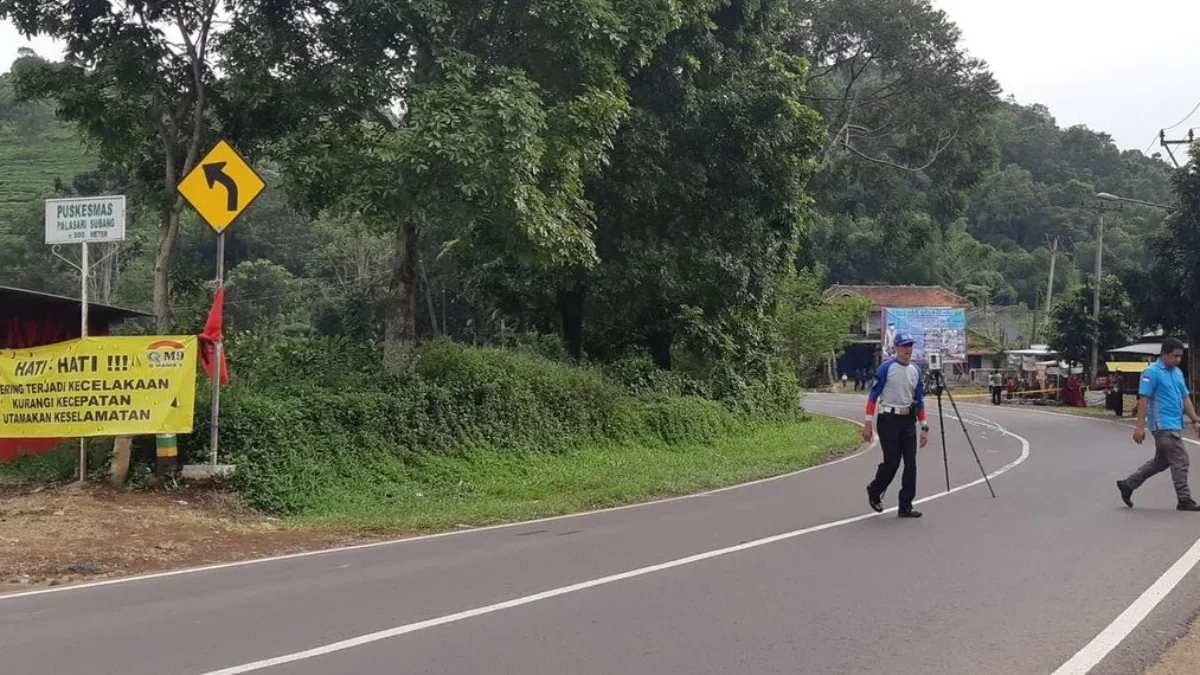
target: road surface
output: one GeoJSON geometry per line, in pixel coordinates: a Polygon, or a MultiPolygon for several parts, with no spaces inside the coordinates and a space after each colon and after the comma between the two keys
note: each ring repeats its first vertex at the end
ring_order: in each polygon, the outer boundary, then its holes
{"type": "MultiPolygon", "coordinates": [[[[5,675],[237,675],[347,675],[416,674],[491,675],[734,674],[1065,675],[1136,674],[1185,629],[1200,604],[1200,576],[1192,569],[1200,555],[1200,514],[1176,512],[1168,475],[1153,478],[1135,496],[1136,509],[1123,507],[1113,483],[1149,456],[1153,446],[1133,446],[1126,425],[1007,406],[959,405],[998,498],[993,499],[947,402],[947,442],[952,490],[947,494],[935,406],[930,444],[919,452],[919,521],[894,517],[899,476],[885,497],[885,514],[869,511],[864,488],[880,458],[878,449],[790,476],[689,498],[550,520],[128,581],[0,596],[0,671],[5,675]]],[[[860,418],[862,397],[812,395],[805,404],[813,411],[860,418]]]]}

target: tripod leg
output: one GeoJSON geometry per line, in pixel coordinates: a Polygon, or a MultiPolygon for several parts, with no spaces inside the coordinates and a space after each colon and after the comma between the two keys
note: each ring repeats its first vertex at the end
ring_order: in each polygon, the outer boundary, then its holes
{"type": "Polygon", "coordinates": [[[966,427],[961,414],[958,409],[949,387],[945,387],[946,392],[956,416],[959,420],[963,431],[967,439],[972,452],[980,469],[984,479],[993,498],[997,497],[996,496],[989,479],[973,444],[973,441],[966,427]]]}
{"type": "Polygon", "coordinates": [[[942,401],[941,390],[939,387],[937,393],[939,424],[939,431],[941,438],[941,443],[943,451],[943,456],[945,472],[946,488],[947,493],[950,489],[950,482],[948,470],[948,458],[942,401]]]}

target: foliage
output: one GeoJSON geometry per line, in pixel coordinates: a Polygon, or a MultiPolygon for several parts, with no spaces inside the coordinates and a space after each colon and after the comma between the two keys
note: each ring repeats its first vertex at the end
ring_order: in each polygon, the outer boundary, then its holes
{"type": "Polygon", "coordinates": [[[225,44],[232,85],[256,106],[251,114],[274,115],[264,132],[278,135],[303,202],[361,216],[378,229],[396,234],[387,306],[385,365],[392,373],[405,369],[416,332],[418,238],[435,232],[460,245],[506,252],[530,262],[591,264],[595,257],[590,231],[594,208],[583,196],[583,180],[598,169],[628,106],[623,72],[644,62],[672,29],[700,3],[657,0],[618,0],[577,3],[537,0],[512,6],[440,1],[404,4],[387,13],[353,2],[282,3],[277,0],[250,1],[225,44]],[[394,100],[404,100],[402,111],[385,109],[394,100]]]}
{"type": "Polygon", "coordinates": [[[866,319],[870,315],[871,303],[863,297],[851,297],[827,303],[811,275],[791,279],[785,286],[776,319],[782,338],[782,351],[792,363],[802,382],[810,386],[817,386],[828,377],[824,369],[833,355],[845,346],[852,327],[866,319]]]}
{"type": "Polygon", "coordinates": [[[1183,332],[1194,340],[1200,333],[1200,171],[1197,167],[1197,161],[1200,157],[1200,146],[1192,146],[1192,161],[1175,173],[1173,180],[1176,209],[1168,219],[1165,228],[1146,243],[1153,262],[1147,269],[1131,274],[1133,281],[1131,285],[1143,324],[1160,326],[1166,332],[1183,332]]]}
{"type": "Polygon", "coordinates": [[[207,63],[218,0],[187,1],[159,0],[121,4],[96,3],[85,0],[46,4],[35,0],[0,0],[0,19],[12,20],[23,34],[45,36],[66,41],[65,61],[56,64],[31,56],[14,63],[14,89],[19,100],[54,100],[58,117],[76,126],[104,167],[127,177],[134,192],[159,214],[160,235],[154,265],[154,310],[158,332],[167,332],[172,325],[168,284],[172,257],[184,202],[174,187],[198,162],[201,140],[212,140],[212,125],[206,105],[216,80],[207,63]],[[182,37],[182,45],[166,35],[168,29],[182,37]]]}
{"type": "Polygon", "coordinates": [[[581,283],[587,299],[584,336],[592,343],[589,351],[602,357],[638,346],[646,347],[660,368],[672,368],[672,346],[681,337],[692,357],[717,360],[731,357],[737,342],[762,329],[751,324],[765,320],[784,276],[792,267],[805,203],[804,182],[812,173],[819,140],[819,119],[801,102],[806,74],[805,63],[782,52],[782,22],[787,16],[782,2],[738,0],[677,31],[631,81],[634,112],[620,130],[609,168],[588,190],[599,209],[596,238],[601,263],[581,282],[567,275],[567,283],[581,283]]]}
{"type": "Polygon", "coordinates": [[[1136,327],[1137,320],[1131,299],[1116,275],[1106,275],[1103,279],[1100,296],[1100,314],[1098,324],[1093,315],[1094,289],[1090,279],[1085,285],[1073,289],[1066,297],[1055,303],[1048,336],[1050,346],[1060,354],[1063,359],[1071,363],[1090,363],[1091,345],[1094,336],[1099,335],[1100,363],[1104,361],[1103,355],[1104,351],[1126,345],[1136,327]]]}
{"type": "MultiPolygon", "coordinates": [[[[661,393],[635,395],[599,371],[494,349],[475,349],[442,341],[419,349],[414,372],[395,378],[378,373],[378,347],[335,341],[319,343],[308,340],[271,346],[244,341],[230,353],[243,353],[231,366],[238,379],[223,398],[222,436],[225,456],[238,465],[240,487],[255,506],[277,512],[304,513],[341,495],[353,493],[356,499],[395,499],[410,475],[433,456],[471,457],[494,453],[500,457],[571,452],[598,445],[632,448],[712,443],[748,429],[752,418],[762,418],[745,403],[741,412],[700,397],[661,393]]],[[[200,405],[197,433],[182,439],[185,453],[203,454],[207,411],[200,405]]],[[[798,420],[798,408],[793,410],[789,420],[798,420]]]]}

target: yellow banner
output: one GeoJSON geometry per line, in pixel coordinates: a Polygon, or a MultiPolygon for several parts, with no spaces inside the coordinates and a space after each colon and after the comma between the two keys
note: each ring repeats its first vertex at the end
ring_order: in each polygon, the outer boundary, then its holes
{"type": "Polygon", "coordinates": [[[196,336],[120,336],[84,338],[31,349],[0,350],[0,438],[68,438],[192,432],[193,428],[197,342],[196,336]]]}

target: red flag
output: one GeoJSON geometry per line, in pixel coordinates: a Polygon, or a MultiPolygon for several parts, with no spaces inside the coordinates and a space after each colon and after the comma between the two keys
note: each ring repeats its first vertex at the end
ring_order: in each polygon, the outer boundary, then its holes
{"type": "MultiPolygon", "coordinates": [[[[217,290],[203,332],[199,334],[200,341],[199,362],[211,380],[213,376],[213,368],[212,361],[216,342],[223,339],[222,329],[223,324],[224,286],[217,290]]],[[[229,377],[228,366],[224,349],[221,351],[221,363],[220,384],[225,385],[229,383],[229,377]]]]}

